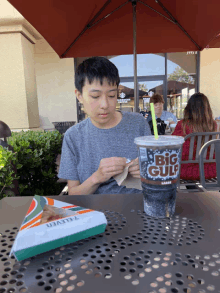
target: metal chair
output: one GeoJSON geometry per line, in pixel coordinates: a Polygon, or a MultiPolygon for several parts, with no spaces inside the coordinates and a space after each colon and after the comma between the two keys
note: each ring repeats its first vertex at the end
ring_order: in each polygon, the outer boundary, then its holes
{"type": "MultiPolygon", "coordinates": [[[[11,151],[14,152],[14,150],[12,146],[10,145],[8,145],[7,138],[11,136],[11,131],[8,125],[2,121],[0,121],[0,144],[1,145],[6,148],[7,148],[11,151]],[[4,138],[4,140],[1,139],[2,138],[4,138]]],[[[13,182],[14,187],[12,188],[11,189],[12,193],[13,191],[15,195],[20,195],[19,188],[19,184],[17,179],[14,179],[13,182]]],[[[13,167],[15,174],[17,174],[17,170],[15,165],[12,163],[11,163],[13,167]]]]}
{"type": "Polygon", "coordinates": [[[76,122],[74,121],[65,121],[63,122],[52,122],[53,126],[54,124],[55,129],[59,131],[62,134],[64,134],[68,128],[74,125],[75,125],[76,122]]]}
{"type": "Polygon", "coordinates": [[[11,131],[8,125],[2,121],[0,121],[0,139],[0,144],[5,147],[8,146],[7,141],[7,137],[10,137],[11,135],[11,131]],[[4,138],[4,141],[2,140],[1,139],[2,138],[4,138]]]}
{"type": "MultiPolygon", "coordinates": [[[[195,133],[192,133],[188,135],[184,138],[184,142],[190,139],[189,154],[188,160],[185,161],[181,160],[181,165],[184,164],[195,163],[199,164],[199,153],[202,146],[204,144],[211,140],[220,138],[220,136],[219,138],[220,132],[199,132],[195,133]],[[196,148],[195,158],[193,158],[195,141],[197,143],[196,148]]],[[[204,189],[199,180],[198,181],[194,180],[186,180],[180,179],[180,172],[179,174],[178,183],[177,185],[178,191],[185,192],[193,192],[204,191],[204,189]],[[187,188],[192,188],[190,189],[187,188]]],[[[217,178],[213,178],[211,179],[207,179],[206,182],[209,183],[215,183],[217,180],[217,178]]],[[[210,159],[210,160],[205,161],[210,163],[215,162],[215,159],[214,161],[210,159]]]]}
{"type": "Polygon", "coordinates": [[[200,182],[204,189],[206,190],[211,189],[211,190],[220,189],[220,139],[214,139],[204,144],[200,150],[199,155],[199,162],[200,178],[200,182]],[[216,162],[217,180],[214,182],[206,180],[205,179],[204,163],[208,163],[206,162],[216,162]],[[207,155],[207,151],[210,146],[210,151],[208,160],[207,158],[206,160],[207,155]],[[215,157],[214,159],[214,155],[215,153],[215,157]]]}

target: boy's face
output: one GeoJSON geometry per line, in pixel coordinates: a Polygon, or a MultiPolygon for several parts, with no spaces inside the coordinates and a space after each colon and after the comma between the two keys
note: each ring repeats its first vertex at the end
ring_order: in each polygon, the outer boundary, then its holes
{"type": "Polygon", "coordinates": [[[113,125],[116,118],[116,114],[117,92],[118,90],[117,85],[109,85],[106,79],[103,79],[103,84],[101,85],[99,80],[94,80],[90,85],[87,78],[85,84],[82,90],[82,95],[78,90],[74,90],[78,99],[84,106],[84,110],[88,115],[95,126],[99,128],[109,128],[113,125]],[[101,115],[105,113],[107,115],[101,115]]]}

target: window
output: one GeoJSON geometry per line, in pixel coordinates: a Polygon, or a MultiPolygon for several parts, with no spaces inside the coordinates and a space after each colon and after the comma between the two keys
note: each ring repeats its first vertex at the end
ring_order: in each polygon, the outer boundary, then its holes
{"type": "MultiPolygon", "coordinates": [[[[138,102],[139,111],[144,110],[144,111],[149,110],[149,99],[152,94],[157,93],[163,96],[165,101],[164,109],[174,113],[178,119],[182,119],[184,109],[190,96],[196,92],[197,84],[197,77],[196,73],[197,63],[197,55],[200,52],[193,52],[185,52],[169,53],[165,54],[161,53],[155,54],[137,54],[137,72],[138,90],[139,104],[138,102]],[[165,72],[166,64],[167,59],[167,72],[165,72]]],[[[122,55],[118,56],[107,56],[107,58],[117,66],[121,82],[119,86],[119,90],[116,108],[118,110],[134,112],[135,111],[134,90],[134,74],[133,55],[122,55]]],[[[79,118],[78,119],[79,122],[87,118],[87,115],[84,113],[82,105],[78,103],[79,107],[78,114],[79,118]]],[[[77,58],[76,64],[78,64],[87,58],[77,58]]]]}
{"type": "Polygon", "coordinates": [[[183,119],[183,112],[190,96],[195,93],[196,89],[196,62],[197,52],[181,52],[179,53],[168,53],[167,56],[168,61],[167,62],[167,93],[167,110],[175,114],[178,119],[183,119]]]}

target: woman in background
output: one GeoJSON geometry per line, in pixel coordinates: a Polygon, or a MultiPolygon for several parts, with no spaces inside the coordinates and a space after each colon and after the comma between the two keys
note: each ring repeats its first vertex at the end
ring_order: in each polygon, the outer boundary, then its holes
{"type": "MultiPolygon", "coordinates": [[[[166,127],[165,121],[170,120],[170,124],[173,124],[177,122],[177,118],[176,117],[173,113],[163,110],[164,104],[164,99],[161,95],[157,94],[154,94],[150,99],[150,103],[153,103],[154,107],[157,124],[158,132],[159,135],[165,135],[165,131],[166,127]]],[[[146,118],[151,130],[151,134],[154,135],[153,125],[152,120],[152,116],[151,111],[146,113],[145,118],[146,118]]]]}
{"type": "MultiPolygon", "coordinates": [[[[176,127],[172,135],[181,136],[185,137],[187,135],[191,133],[198,132],[215,132],[217,129],[217,124],[214,120],[212,111],[207,97],[202,93],[194,93],[190,98],[184,111],[184,118],[178,122],[176,127]]],[[[199,164],[190,163],[188,164],[182,164],[180,178],[187,180],[200,180],[199,168],[199,164]]],[[[216,178],[216,163],[204,163],[205,175],[205,179],[216,178]]],[[[188,160],[189,155],[190,139],[188,139],[184,142],[182,152],[182,160],[188,160]]],[[[194,149],[194,157],[195,159],[196,144],[195,142],[194,149]]]]}
{"type": "MultiPolygon", "coordinates": [[[[177,119],[175,115],[173,113],[163,110],[164,104],[164,99],[161,95],[157,94],[154,94],[150,99],[150,103],[153,103],[154,105],[156,119],[159,118],[164,121],[171,119],[171,120],[170,124],[177,123],[177,119]]],[[[146,113],[145,118],[147,118],[147,122],[148,122],[152,119],[151,115],[148,114],[150,113],[146,113]]]]}

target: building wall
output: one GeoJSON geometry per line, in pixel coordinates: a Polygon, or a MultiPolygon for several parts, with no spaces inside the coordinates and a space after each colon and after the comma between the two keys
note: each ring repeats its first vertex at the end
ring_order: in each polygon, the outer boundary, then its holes
{"type": "Polygon", "coordinates": [[[28,118],[29,122],[29,128],[39,127],[39,115],[38,104],[37,93],[36,84],[35,69],[34,50],[34,44],[31,43],[25,38],[21,35],[21,42],[23,59],[24,71],[24,76],[26,93],[27,111],[28,118]]]}
{"type": "Polygon", "coordinates": [[[22,18],[22,15],[6,0],[0,0],[0,24],[3,23],[4,25],[8,22],[12,23],[11,22],[12,19],[17,19],[22,18]]]}
{"type": "Polygon", "coordinates": [[[36,129],[40,126],[44,129],[54,128],[51,122],[62,121],[77,121],[76,100],[74,92],[75,91],[74,82],[74,62],[73,58],[61,59],[58,56],[39,33],[35,29],[7,0],[0,0],[0,78],[1,82],[0,91],[0,119],[7,123],[13,131],[18,130],[36,129]]]}
{"type": "Polygon", "coordinates": [[[210,104],[211,105],[214,116],[215,117],[220,116],[220,49],[218,48],[216,49],[205,49],[201,52],[200,73],[200,92],[204,93],[209,98],[210,104]]]}
{"type": "Polygon", "coordinates": [[[77,121],[76,99],[75,95],[74,76],[74,58],[68,58],[60,59],[58,55],[54,51],[45,40],[42,39],[35,44],[35,66],[37,85],[38,100],[40,120],[40,126],[44,129],[51,129],[54,127],[52,122],[69,121],[77,121]]]}
{"type": "Polygon", "coordinates": [[[35,71],[34,50],[34,45],[37,39],[43,38],[20,13],[6,0],[0,0],[0,69],[0,78],[1,82],[0,89],[0,119],[7,123],[12,130],[30,129],[38,129],[39,125],[39,116],[37,99],[35,71]]]}
{"type": "Polygon", "coordinates": [[[22,44],[21,46],[23,36],[19,33],[15,34],[0,34],[0,78],[1,82],[0,91],[0,120],[4,121],[11,128],[28,128],[29,124],[27,112],[26,87],[25,88],[24,69],[23,59],[22,44]]]}

